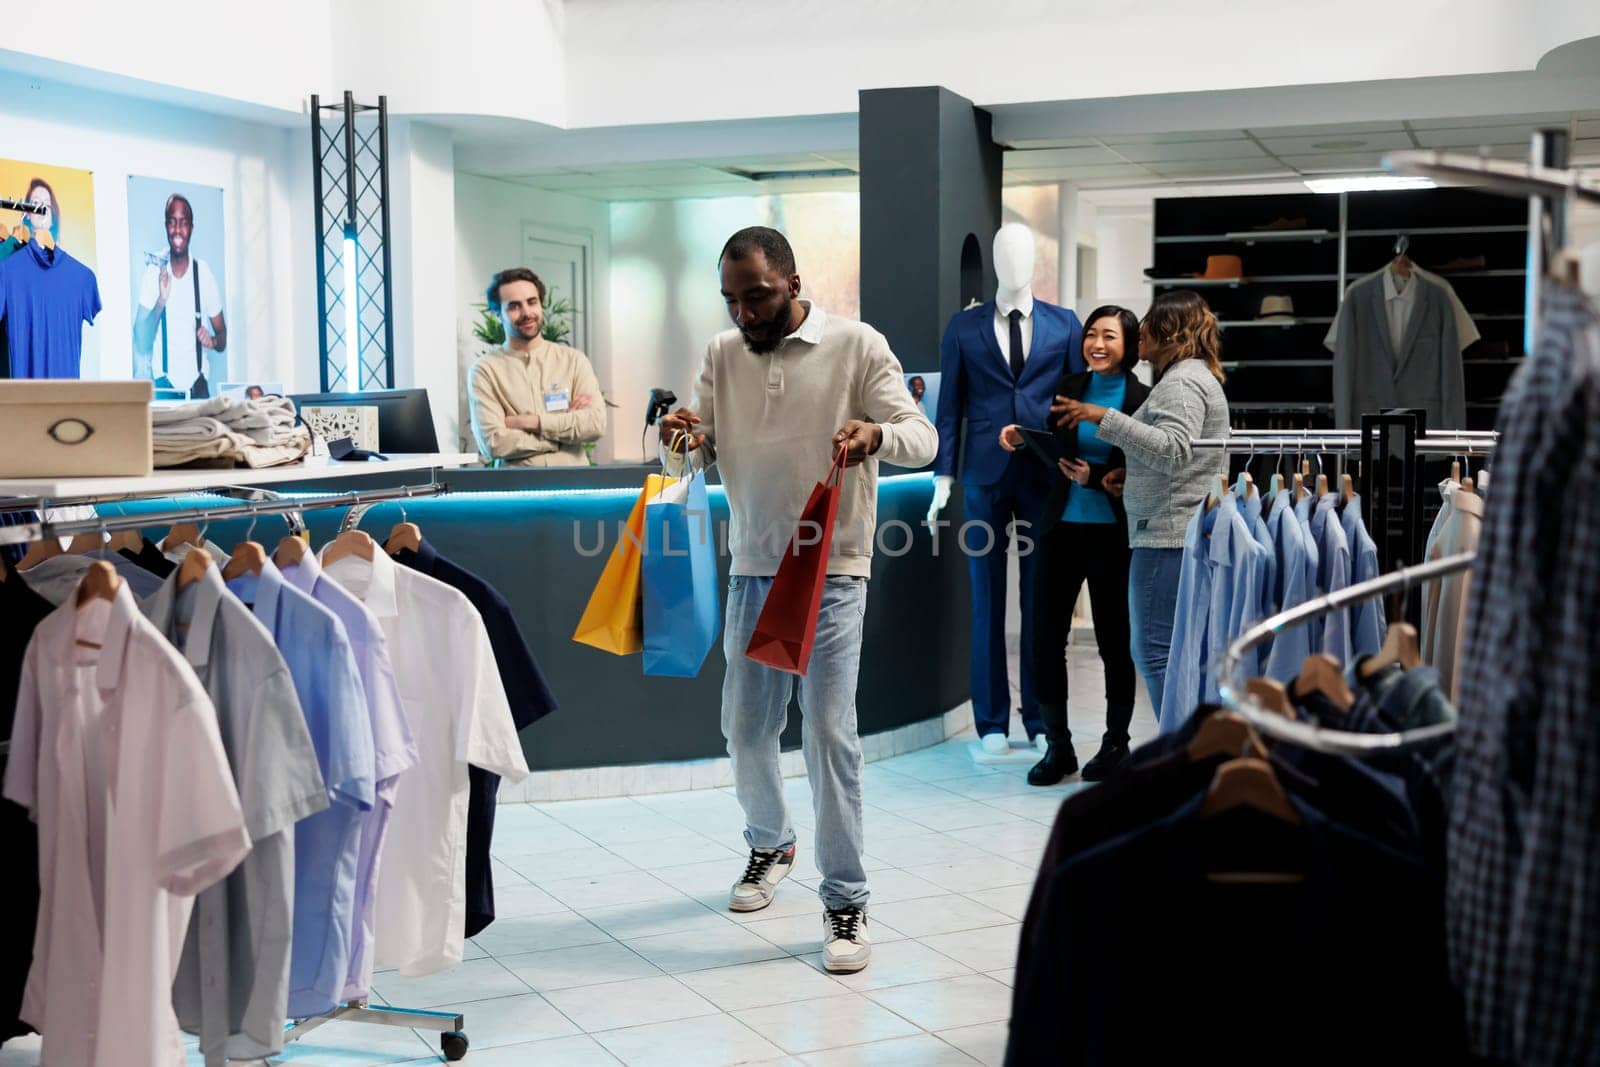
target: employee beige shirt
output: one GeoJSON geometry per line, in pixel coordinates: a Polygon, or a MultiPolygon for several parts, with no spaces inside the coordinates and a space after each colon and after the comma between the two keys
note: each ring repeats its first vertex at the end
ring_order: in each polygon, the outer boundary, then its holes
{"type": "Polygon", "coordinates": [[[4,784],[4,796],[27,809],[39,830],[40,907],[21,1017],[45,1034],[40,1063],[69,1067],[169,1067],[184,1060],[172,999],[172,986],[195,895],[218,881],[246,857],[251,843],[212,704],[188,663],[141,614],[126,582],[112,600],[63,605],[38,625],[24,659],[4,784]]]}
{"type": "Polygon", "coordinates": [[[588,358],[578,350],[541,339],[525,354],[504,347],[479,358],[469,370],[469,388],[472,398],[472,429],[481,456],[516,466],[584,466],[589,463],[581,445],[601,439],[608,423],[601,389],[588,358]],[[506,428],[507,415],[538,414],[542,422],[538,434],[506,428]],[[581,394],[591,401],[585,410],[572,410],[571,405],[581,394]]]}
{"type": "Polygon", "coordinates": [[[529,772],[482,617],[463,594],[442,582],[400,565],[380,550],[371,561],[348,555],[325,567],[324,573],[364,602],[380,622],[391,654],[407,726],[416,746],[418,765],[398,779],[383,861],[378,871],[375,910],[375,957],[378,968],[393,968],[411,978],[455,967],[464,955],[467,821],[469,801],[469,764],[519,783],[529,772]]]}

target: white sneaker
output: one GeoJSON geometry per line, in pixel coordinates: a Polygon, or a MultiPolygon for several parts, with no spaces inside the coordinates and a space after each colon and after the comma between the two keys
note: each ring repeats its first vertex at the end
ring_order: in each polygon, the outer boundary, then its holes
{"type": "Polygon", "coordinates": [[[1010,750],[1009,742],[1006,736],[1000,733],[990,733],[981,738],[981,747],[985,753],[992,756],[1006,755],[1010,750]]]}
{"type": "Polygon", "coordinates": [[[837,909],[827,908],[824,915],[824,937],[822,957],[825,970],[832,973],[858,973],[867,966],[872,951],[868,936],[866,911],[858,906],[837,909]]]}
{"type": "Polygon", "coordinates": [[[790,874],[794,866],[796,849],[792,843],[787,849],[752,849],[750,859],[743,875],[730,892],[729,909],[738,912],[751,912],[763,909],[771,903],[778,883],[790,874]]]}

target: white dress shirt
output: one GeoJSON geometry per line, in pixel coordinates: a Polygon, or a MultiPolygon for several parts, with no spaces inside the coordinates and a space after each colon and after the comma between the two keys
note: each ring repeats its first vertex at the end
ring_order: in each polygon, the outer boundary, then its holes
{"type": "Polygon", "coordinates": [[[375,909],[375,957],[378,968],[396,968],[404,976],[422,976],[453,967],[462,961],[464,947],[467,816],[469,800],[469,763],[518,783],[529,773],[486,630],[479,614],[464,594],[437,580],[399,565],[380,550],[370,562],[352,554],[324,567],[324,573],[362,600],[378,619],[387,639],[409,732],[414,740],[419,764],[398,780],[383,862],[378,873],[375,909]]]}
{"type": "Polygon", "coordinates": [[[1009,374],[1010,362],[1010,326],[1009,315],[1012,310],[1022,311],[1020,325],[1024,363],[1031,352],[1034,326],[1032,316],[1034,308],[1034,299],[1030,292],[1024,292],[1021,300],[1015,303],[997,296],[994,326],[1000,352],[1009,374]]]}
{"type": "Polygon", "coordinates": [[[1420,280],[1414,277],[1408,278],[1397,275],[1393,270],[1385,270],[1383,274],[1385,305],[1392,351],[1397,359],[1401,356],[1407,328],[1414,310],[1420,280]]]}
{"type": "Polygon", "coordinates": [[[167,1067],[185,1061],[171,993],[195,895],[228,875],[250,851],[250,841],[213,706],[188,663],[142,615],[125,582],[112,600],[63,605],[39,624],[25,654],[3,795],[26,808],[39,827],[40,909],[21,1016],[45,1035],[40,1062],[47,1067],[167,1067]]]}

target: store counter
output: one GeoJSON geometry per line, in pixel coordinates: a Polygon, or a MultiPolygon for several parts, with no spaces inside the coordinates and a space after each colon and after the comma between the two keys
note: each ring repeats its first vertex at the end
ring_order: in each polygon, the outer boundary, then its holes
{"type": "MultiPolygon", "coordinates": [[[[726,755],[718,719],[725,662],[720,641],[693,680],[643,676],[640,655],[618,657],[572,641],[572,633],[650,469],[640,465],[538,470],[465,469],[442,472],[451,494],[407,502],[403,510],[441,554],[491,582],[509,602],[561,708],[521,734],[529,765],[537,771],[699,759],[726,755]]],[[[863,737],[930,718],[968,700],[968,603],[966,564],[951,528],[942,529],[937,548],[923,522],[933,485],[928,473],[887,473],[879,482],[879,538],[869,590],[858,692],[858,726],[863,737]]],[[[401,518],[402,506],[385,502],[368,511],[359,524],[381,542],[401,518]]],[[[335,536],[345,510],[306,512],[314,546],[335,536]]],[[[354,474],[349,479],[283,490],[321,493],[396,484],[354,474]]],[[[226,547],[245,536],[248,522],[232,520],[213,524],[207,536],[226,547]]],[[[708,496],[718,531],[728,520],[726,499],[713,470],[708,496]]],[[[271,546],[284,529],[279,519],[262,518],[254,536],[271,546]]],[[[799,747],[800,715],[795,704],[782,742],[786,749],[799,747]]],[[[729,559],[719,558],[720,588],[726,590],[729,559]]]]}

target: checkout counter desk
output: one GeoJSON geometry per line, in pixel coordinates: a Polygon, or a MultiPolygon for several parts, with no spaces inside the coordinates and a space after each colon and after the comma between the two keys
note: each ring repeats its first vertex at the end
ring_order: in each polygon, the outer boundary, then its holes
{"type": "MultiPolygon", "coordinates": [[[[465,468],[440,472],[451,492],[406,503],[403,510],[440,554],[485,578],[508,600],[561,708],[521,733],[527,761],[534,771],[656,763],[726,756],[720,725],[721,689],[726,660],[719,640],[695,679],[644,676],[639,655],[618,657],[572,641],[572,633],[651,467],[618,465],[586,468],[502,469],[465,468]]],[[[859,731],[863,737],[942,715],[968,699],[969,600],[966,560],[957,546],[955,527],[941,527],[937,547],[923,522],[932,489],[931,475],[880,468],[878,515],[880,533],[869,590],[857,700],[859,731]]],[[[359,475],[355,466],[349,479],[275,487],[290,492],[322,493],[420,483],[425,474],[359,475]]],[[[366,513],[359,524],[381,542],[401,516],[400,504],[383,502],[366,513]]],[[[319,547],[337,534],[345,509],[306,512],[313,545],[319,547]]],[[[246,534],[246,520],[213,523],[209,538],[228,548],[246,534]]],[[[712,467],[708,489],[716,530],[728,520],[726,500],[712,467]]],[[[786,750],[800,747],[799,705],[793,702],[782,744],[786,750]]],[[[277,519],[263,517],[255,536],[270,546],[282,532],[277,519]]],[[[726,590],[729,559],[719,553],[720,588],[726,590]]],[[[945,514],[960,523],[958,507],[945,514]]]]}

